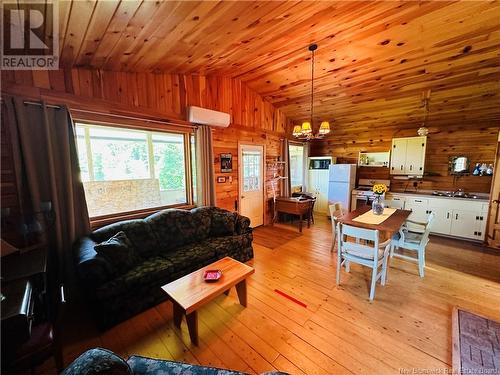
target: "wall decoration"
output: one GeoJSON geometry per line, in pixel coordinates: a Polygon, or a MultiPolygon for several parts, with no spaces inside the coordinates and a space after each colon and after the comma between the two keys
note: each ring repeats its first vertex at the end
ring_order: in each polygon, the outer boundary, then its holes
{"type": "Polygon", "coordinates": [[[225,183],[226,181],[226,177],[224,176],[218,176],[217,179],[217,183],[225,183]]]}
{"type": "Polygon", "coordinates": [[[228,154],[220,154],[221,172],[228,173],[228,172],[232,172],[232,154],[230,153],[226,153],[228,154]]]}

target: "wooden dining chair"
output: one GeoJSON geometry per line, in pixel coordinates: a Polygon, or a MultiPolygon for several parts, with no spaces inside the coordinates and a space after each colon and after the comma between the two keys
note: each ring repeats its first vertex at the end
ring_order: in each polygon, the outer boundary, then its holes
{"type": "Polygon", "coordinates": [[[331,253],[332,251],[333,253],[336,242],[337,228],[338,219],[342,216],[344,215],[345,211],[343,207],[341,202],[336,202],[330,205],[329,204],[329,209],[331,221],[332,231],[332,238],[331,253]]]}
{"type": "Polygon", "coordinates": [[[396,257],[416,262],[418,263],[419,273],[420,277],[424,277],[426,247],[429,241],[429,236],[433,221],[435,216],[433,212],[431,212],[428,217],[427,222],[424,223],[411,220],[407,220],[405,224],[401,228],[392,239],[390,253],[391,258],[395,256],[396,257]],[[417,258],[398,253],[394,250],[401,248],[416,252],[417,258]]]}
{"type": "Polygon", "coordinates": [[[391,239],[379,244],[379,231],[367,229],[346,225],[339,222],[337,225],[338,237],[338,248],[336,280],[337,287],[340,283],[340,274],[342,266],[345,264],[346,272],[350,272],[350,264],[351,262],[372,268],[371,284],[369,298],[370,302],[374,299],[376,282],[380,279],[383,287],[387,279],[387,266],[391,243],[391,239]],[[350,241],[355,238],[355,242],[350,241]],[[378,271],[381,266],[381,272],[378,271]]]}

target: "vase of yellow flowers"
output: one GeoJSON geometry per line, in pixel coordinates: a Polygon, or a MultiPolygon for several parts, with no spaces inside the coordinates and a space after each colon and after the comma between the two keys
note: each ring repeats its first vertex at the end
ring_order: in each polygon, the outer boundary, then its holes
{"type": "Polygon", "coordinates": [[[382,215],[385,207],[383,198],[384,194],[388,191],[386,184],[375,184],[372,189],[375,194],[375,197],[372,203],[372,210],[375,215],[382,215]]]}

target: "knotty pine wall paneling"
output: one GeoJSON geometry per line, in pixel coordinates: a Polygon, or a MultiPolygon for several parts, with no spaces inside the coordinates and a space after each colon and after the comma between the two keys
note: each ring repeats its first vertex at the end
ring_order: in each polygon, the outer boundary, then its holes
{"type": "MultiPolygon", "coordinates": [[[[213,133],[216,176],[232,176],[232,182],[227,178],[225,183],[216,183],[217,202],[219,206],[231,210],[235,209],[238,196],[238,141],[266,144],[267,161],[275,160],[280,154],[280,140],[284,138],[288,124],[286,116],[237,79],[227,77],[195,75],[117,72],[77,68],[52,71],[2,71],[2,94],[13,94],[37,100],[45,100],[50,103],[63,103],[74,109],[80,109],[145,118],[163,119],[184,122],[187,105],[194,105],[230,113],[232,117],[232,124],[227,129],[215,129],[213,133]],[[216,162],[220,153],[231,153],[233,157],[233,172],[229,174],[220,172],[220,163],[216,162]]],[[[273,176],[266,173],[266,191],[268,204],[265,208],[265,222],[269,222],[272,217],[270,204],[271,192],[269,181],[273,176]]]]}
{"type": "MultiPolygon", "coordinates": [[[[489,193],[492,179],[487,176],[469,176],[455,177],[448,174],[448,161],[451,156],[464,155],[470,158],[471,168],[476,162],[494,163],[498,132],[500,127],[496,122],[464,125],[436,126],[428,125],[429,130],[426,154],[425,169],[426,174],[422,180],[418,181],[418,190],[437,190],[452,191],[461,188],[469,192],[489,193]]],[[[417,136],[416,128],[402,126],[398,128],[393,127],[381,129],[375,128],[369,131],[357,132],[350,130],[345,131],[334,127],[331,134],[324,140],[311,143],[311,156],[327,155],[336,156],[338,163],[357,163],[359,151],[372,152],[390,151],[392,138],[417,136]]],[[[357,167],[357,178],[390,179],[389,168],[357,167]]],[[[414,191],[413,180],[407,181],[391,178],[391,190],[403,190],[414,191]]]]}

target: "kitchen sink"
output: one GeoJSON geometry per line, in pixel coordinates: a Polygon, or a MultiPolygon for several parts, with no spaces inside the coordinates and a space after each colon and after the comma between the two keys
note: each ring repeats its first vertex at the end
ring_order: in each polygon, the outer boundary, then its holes
{"type": "Polygon", "coordinates": [[[478,196],[474,194],[470,194],[462,192],[460,192],[456,193],[447,191],[448,192],[434,191],[433,191],[432,195],[439,196],[443,196],[457,198],[472,199],[476,199],[479,197],[478,196]]]}

